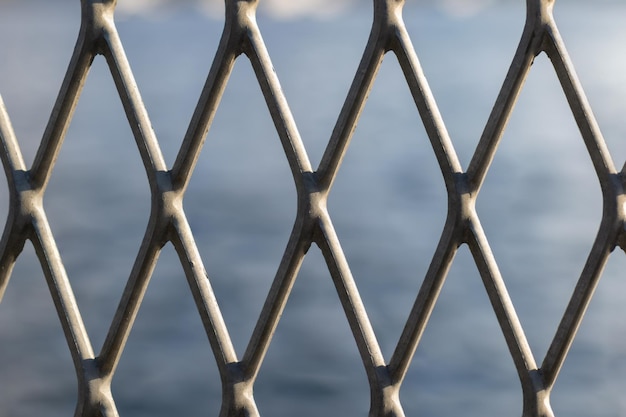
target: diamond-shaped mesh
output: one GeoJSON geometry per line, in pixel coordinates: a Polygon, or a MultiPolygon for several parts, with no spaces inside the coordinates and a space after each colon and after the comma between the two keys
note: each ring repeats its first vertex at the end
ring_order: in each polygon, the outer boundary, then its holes
{"type": "Polygon", "coordinates": [[[117,32],[114,18],[115,0],[82,0],[82,26],[71,61],[32,167],[26,167],[4,105],[0,100],[0,153],[8,182],[10,209],[0,248],[0,295],[4,294],[15,262],[27,240],[31,240],[40,261],[73,358],[79,389],[76,416],[118,416],[110,385],[162,247],[169,241],[177,252],[215,356],[223,387],[221,416],[258,415],[253,392],[254,383],[309,246],[315,243],[321,250],[359,350],[371,391],[370,416],[404,416],[399,391],[459,245],[467,245],[477,266],[521,382],[524,416],[552,416],[549,396],[611,251],[617,246],[625,247],[623,172],[615,168],[567,54],[552,13],[555,0],[527,0],[527,18],[519,46],[473,156],[466,170],[461,166],[436,105],[401,17],[403,0],[375,0],[373,24],[367,46],[318,168],[312,167],[255,20],[257,1],[226,0],[225,28],[208,78],[173,166],[166,165],[117,32]],[[554,337],[544,358],[539,363],[534,359],[474,207],[507,121],[535,57],[544,51],[551,60],[600,182],[603,198],[603,214],[597,237],[554,337]],[[396,55],[442,173],[448,197],[448,214],[439,242],[401,336],[388,363],[384,359],[325,204],[356,125],[383,58],[388,51],[396,55]],[[236,59],[245,54],[252,64],[289,164],[297,192],[296,218],[288,244],[242,359],[236,355],[182,205],[186,189],[236,59]],[[43,207],[44,193],[93,59],[99,53],[106,58],[145,167],[150,186],[152,208],[147,230],[101,352],[94,353],[43,207]]]}

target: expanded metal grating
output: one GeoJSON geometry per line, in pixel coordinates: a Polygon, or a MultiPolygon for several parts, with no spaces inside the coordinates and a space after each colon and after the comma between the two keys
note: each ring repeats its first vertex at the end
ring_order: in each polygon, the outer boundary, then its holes
{"type": "Polygon", "coordinates": [[[82,0],[82,23],[73,56],[32,166],[26,166],[4,105],[0,99],[0,154],[7,178],[10,200],[8,218],[0,246],[0,295],[4,294],[15,263],[27,239],[32,242],[42,267],[73,358],[79,389],[76,416],[118,416],[110,385],[161,250],[166,243],[173,244],[184,270],[216,360],[222,383],[221,416],[259,415],[253,394],[254,383],[304,258],[312,243],[320,248],[342,304],[366,372],[371,393],[370,416],[403,416],[399,390],[459,246],[467,244],[479,271],[521,382],[524,416],[553,416],[549,397],[608,258],[616,245],[626,250],[624,169],[617,172],[572,66],[553,17],[554,0],[527,0],[527,18],[519,46],[471,161],[465,171],[461,166],[427,83],[402,19],[403,0],[374,0],[374,17],[369,41],[319,166],[315,169],[310,162],[255,20],[257,1],[226,0],[225,25],[217,53],[181,147],[171,169],[166,164],[115,27],[115,0],[82,0]],[[543,52],[550,58],[599,179],[603,198],[602,218],[595,242],[545,357],[539,362],[534,359],[475,209],[479,193],[513,108],[536,56],[543,52]],[[381,64],[387,52],[395,53],[441,169],[448,196],[448,212],[441,238],[389,363],[384,359],[327,209],[327,200],[360,115],[381,64]],[[245,54],[251,62],[287,158],[297,192],[297,215],[285,252],[243,357],[238,359],[181,202],[236,59],[245,54]],[[142,159],[151,189],[151,211],[148,227],[112,323],[99,354],[94,353],[44,209],[43,196],[94,56],[100,54],[106,58],[142,159]]]}

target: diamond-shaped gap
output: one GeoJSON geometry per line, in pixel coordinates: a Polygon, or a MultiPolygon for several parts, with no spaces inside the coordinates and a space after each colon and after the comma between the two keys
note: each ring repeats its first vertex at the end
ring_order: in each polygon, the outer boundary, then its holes
{"type": "MultiPolygon", "coordinates": [[[[224,22],[210,19],[199,12],[190,3],[158,7],[164,5],[156,5],[159,14],[157,19],[147,11],[143,14],[127,15],[118,12],[117,26],[135,77],[166,160],[170,167],[174,161],[192,115],[199,95],[204,83],[218,45],[224,22]]],[[[125,0],[124,3],[131,3],[135,0],[125,0]]]]}
{"type": "Polygon", "coordinates": [[[296,214],[295,188],[287,160],[250,64],[243,56],[236,63],[189,185],[184,204],[188,218],[218,300],[237,353],[241,355],[247,345],[286,246],[296,214]]]}
{"type": "Polygon", "coordinates": [[[167,244],[162,251],[112,382],[112,390],[120,415],[145,416],[183,416],[218,415],[221,402],[221,386],[215,360],[199,314],[177,254],[171,244],[167,244]]]}
{"type": "Polygon", "coordinates": [[[101,346],[139,249],[148,220],[150,209],[149,186],[141,158],[104,58],[99,57],[94,62],[54,169],[44,199],[44,204],[51,226],[95,350],[101,346]]]}
{"type": "Polygon", "coordinates": [[[626,126],[623,122],[623,116],[626,110],[626,90],[622,86],[626,85],[626,60],[620,51],[621,46],[626,42],[626,28],[623,23],[626,12],[626,4],[622,2],[606,2],[600,7],[595,7],[594,3],[582,2],[560,2],[555,5],[554,15],[560,31],[592,107],[618,170],[626,159],[626,126]]]}
{"type": "Polygon", "coordinates": [[[72,415],[77,402],[76,378],[70,352],[41,267],[31,243],[27,242],[16,264],[0,306],[0,387],[0,402],[3,414],[18,417],[41,415],[58,417],[72,415]]]}
{"type": "Polygon", "coordinates": [[[29,166],[35,154],[55,101],[74,47],[80,23],[80,4],[76,2],[39,2],[25,0],[17,2],[2,2],[2,13],[0,13],[0,52],[0,93],[7,108],[27,166],[29,166]]]}
{"type": "Polygon", "coordinates": [[[536,59],[504,135],[477,201],[477,210],[492,248],[537,360],[541,361],[547,350],[595,237],[600,220],[602,200],[599,184],[590,159],[551,64],[543,53],[536,59]]]}
{"type": "Polygon", "coordinates": [[[518,376],[500,327],[473,259],[467,246],[463,245],[459,248],[447,278],[401,389],[401,399],[406,415],[420,415],[426,417],[462,415],[470,417],[522,414],[522,395],[518,376]]]}
{"type": "Polygon", "coordinates": [[[313,166],[317,167],[339,114],[365,47],[371,25],[372,14],[371,7],[361,7],[342,15],[323,20],[307,18],[289,19],[282,20],[268,17],[260,7],[258,19],[260,28],[290,106],[313,166]]]}
{"type": "Polygon", "coordinates": [[[625,299],[624,285],[622,281],[623,273],[626,267],[626,258],[619,248],[610,257],[604,273],[584,318],[551,394],[552,407],[556,415],[586,416],[591,415],[602,417],[622,415],[626,409],[626,402],[623,395],[626,378],[626,363],[624,354],[626,350],[626,330],[623,321],[625,299]]]}
{"type": "Polygon", "coordinates": [[[255,396],[261,415],[314,417],[321,416],[354,416],[367,414],[369,403],[369,388],[366,374],[347,320],[320,249],[313,244],[305,258],[255,385],[255,396]]]}
{"type": "Polygon", "coordinates": [[[525,7],[523,2],[467,2],[460,0],[435,2],[428,6],[417,2],[405,5],[404,20],[434,95],[463,167],[467,167],[500,88],[513,56],[524,26],[525,7]]]}
{"type": "MultiPolygon", "coordinates": [[[[557,415],[585,416],[589,415],[606,416],[623,415],[626,409],[623,393],[625,376],[624,367],[624,329],[621,321],[623,300],[620,279],[624,270],[624,256],[618,248],[610,258],[598,287],[557,380],[551,395],[552,408],[557,415]]],[[[622,22],[626,11],[623,3],[609,2],[598,8],[590,4],[570,2],[556,4],[554,12],[558,26],[607,143],[617,169],[621,168],[626,156],[626,149],[623,139],[626,132],[623,120],[623,112],[626,99],[623,87],[626,62],[618,51],[626,36],[622,22]]],[[[565,294],[570,297],[571,291],[565,294]]]]}
{"type": "Polygon", "coordinates": [[[440,237],[445,219],[447,203],[445,186],[438,164],[416,108],[395,56],[389,54],[384,61],[363,112],[329,198],[329,211],[385,357],[389,358],[396,344],[440,237]]]}

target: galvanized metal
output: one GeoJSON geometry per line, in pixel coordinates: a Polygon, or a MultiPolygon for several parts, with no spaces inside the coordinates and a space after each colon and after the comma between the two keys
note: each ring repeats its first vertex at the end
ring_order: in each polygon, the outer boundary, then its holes
{"type": "Polygon", "coordinates": [[[253,393],[256,378],[308,248],[315,243],[322,252],[361,355],[371,391],[370,417],[404,416],[399,391],[459,246],[467,244],[478,268],[522,385],[524,417],[552,416],[550,394],[609,255],[617,245],[626,250],[624,170],[617,172],[575,73],[553,17],[554,0],[527,0],[527,15],[519,46],[469,166],[462,169],[402,19],[403,0],[374,0],[373,26],[363,56],[318,168],[311,165],[255,20],[257,0],[226,0],[225,26],[213,64],[173,167],[167,167],[115,27],[115,0],[81,0],[82,21],[75,49],[33,165],[26,168],[5,107],[0,99],[0,153],[10,192],[10,211],[0,245],[0,296],[4,294],[14,264],[27,239],[32,242],[41,263],[73,359],[78,385],[77,417],[118,416],[110,385],[162,247],[169,242],[174,246],[184,270],[217,363],[223,386],[221,416],[259,416],[253,393]],[[560,81],[598,177],[603,195],[603,214],[597,237],[547,354],[537,363],[530,349],[476,211],[476,201],[506,125],[536,55],[546,52],[560,81]],[[385,361],[327,209],[327,200],[377,72],[387,52],[396,55],[439,164],[448,194],[448,215],[438,245],[390,362],[385,361]],[[186,189],[236,59],[243,55],[250,60],[287,158],[297,192],[296,219],[283,257],[243,357],[237,358],[182,205],[186,189]],[[122,297],[101,350],[95,354],[75,300],[41,201],[94,56],[105,56],[142,158],[150,186],[152,203],[149,224],[122,297]]]}

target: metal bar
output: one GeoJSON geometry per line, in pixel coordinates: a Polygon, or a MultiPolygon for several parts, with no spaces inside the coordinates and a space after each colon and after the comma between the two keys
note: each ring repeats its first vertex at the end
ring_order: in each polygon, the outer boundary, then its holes
{"type": "Polygon", "coordinates": [[[446,187],[450,193],[457,189],[457,175],[463,171],[438,108],[425,76],[417,55],[403,21],[400,13],[395,13],[393,23],[394,42],[392,42],[392,50],[397,57],[426,131],[441,169],[446,187]]]}
{"type": "Polygon", "coordinates": [[[10,201],[9,212],[3,234],[0,243],[0,303],[3,297],[11,275],[17,257],[22,250],[26,237],[19,210],[20,206],[19,197],[22,184],[28,183],[24,161],[1,95],[0,96],[0,159],[3,165],[8,184],[10,201]]]}
{"type": "Polygon", "coordinates": [[[184,214],[180,212],[173,219],[171,238],[172,243],[178,254],[192,292],[215,356],[221,375],[228,375],[228,365],[238,362],[236,354],[213,291],[206,271],[203,265],[202,259],[195,243],[191,229],[184,214]]]}
{"type": "Polygon", "coordinates": [[[555,381],[591,299],[609,255],[614,247],[623,225],[623,221],[620,215],[621,209],[620,196],[624,194],[623,184],[616,171],[614,165],[592,111],[583,91],[553,17],[551,8],[547,8],[544,42],[542,46],[551,60],[592,161],[602,189],[604,200],[603,216],[599,231],[582,273],[542,365],[542,369],[546,386],[551,388],[555,381]]]}
{"type": "Polygon", "coordinates": [[[615,234],[615,227],[614,222],[603,219],[600,229],[576,286],[563,316],[541,366],[546,386],[550,387],[555,383],[556,379],[572,343],[598,283],[609,255],[615,245],[610,236],[615,234]]]}
{"type": "MultiPolygon", "coordinates": [[[[356,343],[368,378],[372,397],[370,415],[382,415],[376,408],[385,403],[383,396],[385,388],[392,386],[384,358],[375,335],[348,264],[328,215],[324,215],[320,218],[319,229],[320,236],[316,241],[321,250],[324,257],[356,343]]],[[[403,415],[400,408],[398,415],[403,415]]]]}
{"type": "Polygon", "coordinates": [[[0,96],[0,143],[1,147],[0,158],[2,162],[9,186],[13,192],[12,187],[17,187],[17,181],[15,177],[16,172],[20,171],[25,172],[26,168],[10,119],[1,95],[0,96]]]}
{"type": "Polygon", "coordinates": [[[553,65],[566,97],[595,169],[604,193],[615,193],[613,189],[615,184],[612,177],[617,172],[591,108],[579,80],[554,20],[546,28],[547,35],[544,44],[544,48],[553,65]]]}
{"type": "Polygon", "coordinates": [[[237,12],[232,1],[226,0],[226,21],[216,54],[206,81],[174,164],[172,168],[172,175],[174,187],[178,189],[185,190],[196,163],[219,104],[225,88],[233,68],[236,57],[242,53],[241,49],[242,31],[236,24],[237,18],[237,12]]]}
{"type": "MultiPolygon", "coordinates": [[[[331,135],[330,140],[320,162],[317,171],[320,189],[330,189],[335,178],[352,136],[368,95],[370,91],[386,50],[386,40],[382,33],[387,29],[376,19],[373,23],[368,41],[363,55],[343,106],[331,135]]],[[[377,6],[380,2],[375,1],[375,10],[379,10],[377,6]]]]}
{"type": "Polygon", "coordinates": [[[67,130],[84,84],[86,80],[90,66],[96,54],[97,44],[94,34],[94,29],[91,25],[93,19],[89,17],[89,5],[87,0],[82,0],[82,17],[81,26],[77,42],[59,93],[44,133],[43,137],[32,166],[30,177],[34,188],[45,188],[64,139],[67,130]]]}
{"type": "Polygon", "coordinates": [[[122,296],[98,358],[100,369],[103,375],[112,375],[114,372],[135,319],[142,300],[155,267],[160,251],[162,238],[160,238],[163,232],[162,227],[158,227],[155,215],[152,216],[138,255],[134,264],[122,296]]]}
{"type": "Polygon", "coordinates": [[[248,17],[248,41],[244,45],[244,49],[251,62],[261,88],[277,132],[281,140],[296,186],[300,193],[306,192],[302,172],[312,172],[313,170],[305,149],[294,119],[282,90],[279,80],[273,66],[268,52],[256,22],[248,17]]]}
{"type": "Polygon", "coordinates": [[[146,172],[149,182],[153,189],[157,188],[158,172],[165,172],[167,167],[137,86],[113,20],[105,20],[106,24],[103,28],[102,54],[106,57],[112,76],[114,80],[131,129],[134,135],[146,172]]]}
{"type": "Polygon", "coordinates": [[[492,161],[505,128],[534,59],[539,52],[543,37],[542,27],[533,6],[538,0],[527,0],[528,8],[526,23],[517,49],[499,94],[493,107],[476,149],[467,169],[467,177],[473,193],[478,193],[484,180],[489,167],[492,161]]]}
{"type": "Polygon", "coordinates": [[[477,216],[474,216],[469,223],[468,245],[473,256],[506,341],[521,382],[525,395],[530,391],[534,394],[536,388],[533,379],[529,377],[531,372],[536,370],[537,366],[507,290],[492,252],[490,248],[477,216]]]}

